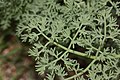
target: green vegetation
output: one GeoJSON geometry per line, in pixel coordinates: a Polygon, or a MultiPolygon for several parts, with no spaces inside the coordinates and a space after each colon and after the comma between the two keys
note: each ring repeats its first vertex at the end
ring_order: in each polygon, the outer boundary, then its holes
{"type": "MultiPolygon", "coordinates": [[[[11,17],[3,18],[3,21],[1,18],[1,25],[5,24],[6,27],[2,28],[7,30],[7,24],[10,20],[12,24],[14,21],[18,24],[15,24],[17,37],[18,35],[22,41],[23,42],[29,42],[29,45],[33,47],[31,48],[30,48],[28,52],[30,56],[34,57],[34,58],[36,62],[36,70],[38,74],[43,75],[44,80],[119,80],[120,70],[119,60],[120,56],[120,31],[119,26],[117,21],[118,21],[120,14],[120,2],[116,0],[117,1],[107,0],[36,0],[26,1],[22,0],[18,1],[18,5],[17,0],[12,0],[16,2],[14,4],[19,6],[15,8],[16,7],[4,7],[4,8],[8,13],[4,14],[3,7],[0,7],[1,14],[5,16],[10,15],[11,17]],[[13,11],[13,14],[9,13],[11,11],[13,11]],[[15,14],[18,13],[20,14],[15,14]]],[[[4,0],[0,2],[4,4],[5,4],[4,0]]],[[[8,2],[12,4],[9,0],[8,2]]]]}

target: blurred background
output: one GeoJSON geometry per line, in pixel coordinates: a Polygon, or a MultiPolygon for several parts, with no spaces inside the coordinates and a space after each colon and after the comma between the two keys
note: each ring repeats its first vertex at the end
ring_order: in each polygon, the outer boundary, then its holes
{"type": "Polygon", "coordinates": [[[31,46],[26,43],[21,43],[19,38],[17,37],[15,33],[16,33],[16,28],[19,22],[20,18],[20,16],[24,10],[27,3],[28,5],[29,0],[0,0],[0,80],[40,80],[40,79],[35,71],[35,63],[34,59],[31,58],[33,57],[29,57],[27,52],[29,47],[31,46]]]}
{"type": "Polygon", "coordinates": [[[15,34],[12,30],[1,30],[0,28],[0,80],[40,80],[40,79],[35,71],[35,66],[34,68],[35,64],[34,59],[33,59],[27,55],[29,54],[27,52],[28,50],[28,46],[26,42],[26,44],[19,42],[18,36],[17,38],[15,34]]]}

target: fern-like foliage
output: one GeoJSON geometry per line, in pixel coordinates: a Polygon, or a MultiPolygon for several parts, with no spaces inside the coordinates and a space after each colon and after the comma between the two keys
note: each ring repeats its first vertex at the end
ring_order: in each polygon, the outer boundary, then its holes
{"type": "Polygon", "coordinates": [[[6,29],[11,26],[12,19],[13,20],[18,21],[20,17],[20,16],[24,10],[22,9],[25,8],[26,3],[27,5],[28,0],[0,0],[0,28],[5,30],[6,29]]]}
{"type": "Polygon", "coordinates": [[[32,3],[27,5],[26,8],[25,12],[22,16],[22,17],[21,21],[17,30],[17,35],[21,37],[22,41],[24,42],[28,41],[33,47],[29,50],[30,56],[34,56],[35,57],[36,65],[36,71],[40,74],[44,74],[47,76],[43,79],[45,80],[98,80],[118,80],[120,72],[120,69],[118,64],[120,56],[120,34],[119,25],[117,25],[117,17],[115,17],[120,15],[120,2],[114,2],[110,0],[34,0],[32,3]],[[71,53],[73,55],[77,55],[81,61],[81,58],[85,58],[90,62],[87,67],[82,68],[80,63],[75,59],[70,58],[71,53]],[[82,50],[81,52],[76,50],[76,45],[85,49],[84,52],[82,50]],[[74,74],[70,76],[69,72],[74,72],[74,74]],[[59,77],[59,79],[56,79],[56,77],[59,77]],[[113,12],[114,10],[114,14],[113,16],[113,12]]]}

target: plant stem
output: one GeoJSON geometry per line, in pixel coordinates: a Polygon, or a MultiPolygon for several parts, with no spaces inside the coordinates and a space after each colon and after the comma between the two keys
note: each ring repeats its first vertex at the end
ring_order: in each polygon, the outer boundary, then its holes
{"type": "Polygon", "coordinates": [[[64,80],[70,80],[79,76],[86,72],[94,63],[97,59],[94,59],[87,67],[86,69],[85,69],[81,72],[77,74],[66,79],[64,80]]]}
{"type": "Polygon", "coordinates": [[[91,59],[95,59],[97,57],[93,56],[89,56],[86,54],[81,52],[75,51],[71,49],[69,49],[53,41],[49,38],[43,33],[41,33],[44,37],[55,45],[71,53],[81,56],[86,57],[91,59]]]}
{"type": "MultiPolygon", "coordinates": [[[[81,52],[80,52],[70,49],[69,49],[65,47],[60,44],[59,44],[56,42],[55,42],[48,37],[37,28],[38,31],[49,41],[55,45],[69,52],[79,56],[85,57],[91,59],[95,59],[97,57],[95,56],[87,56],[89,55],[81,52]]],[[[112,55],[116,58],[120,58],[120,55],[112,55]]],[[[98,49],[94,47],[95,50],[99,50],[98,49]]],[[[102,53],[101,50],[100,53],[102,53]]]]}
{"type": "MultiPolygon", "coordinates": [[[[77,77],[81,75],[87,71],[88,71],[90,67],[94,64],[95,60],[96,62],[99,57],[96,57],[84,70],[77,74],[65,79],[66,80],[72,79],[77,77]]],[[[99,49],[98,49],[96,54],[98,54],[100,50],[100,46],[99,49]]]]}

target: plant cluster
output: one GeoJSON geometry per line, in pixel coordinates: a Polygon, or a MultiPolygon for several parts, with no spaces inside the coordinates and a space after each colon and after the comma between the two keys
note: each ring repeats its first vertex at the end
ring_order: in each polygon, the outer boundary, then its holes
{"type": "Polygon", "coordinates": [[[20,20],[20,16],[24,10],[25,7],[28,2],[28,0],[0,0],[0,28],[5,30],[6,29],[11,26],[12,22],[15,21],[19,21],[20,20]]]}
{"type": "Polygon", "coordinates": [[[31,42],[29,43],[33,46],[32,47],[29,51],[30,55],[34,57],[36,62],[36,70],[40,75],[44,74],[45,75],[44,80],[117,80],[119,79],[120,71],[119,63],[120,53],[120,34],[119,25],[117,25],[117,16],[120,16],[120,2],[116,1],[117,2],[110,0],[34,0],[30,2],[32,3],[26,5],[25,8],[24,12],[21,17],[20,22],[17,28],[17,35],[21,38],[23,42],[31,42]],[[81,67],[81,65],[78,60],[82,60],[83,58],[90,62],[88,64],[86,67],[81,67]],[[84,49],[83,51],[79,50],[76,49],[76,45],[79,49],[84,49]],[[71,55],[76,57],[79,59],[73,58],[71,58],[71,55]],[[72,72],[75,74],[70,75],[70,72],[72,72]]]}

